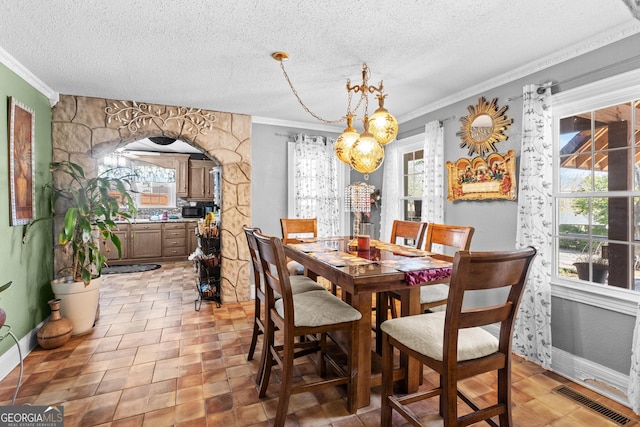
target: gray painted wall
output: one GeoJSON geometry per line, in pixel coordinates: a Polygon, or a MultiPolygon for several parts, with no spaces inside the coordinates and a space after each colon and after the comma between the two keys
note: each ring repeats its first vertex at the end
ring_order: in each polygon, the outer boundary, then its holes
{"type": "MultiPolygon", "coordinates": [[[[446,161],[454,161],[461,157],[468,157],[466,149],[459,148],[459,139],[455,134],[459,129],[459,118],[467,114],[467,105],[475,105],[479,96],[484,96],[488,101],[497,96],[499,105],[509,105],[506,115],[515,121],[507,132],[508,140],[498,144],[499,152],[505,152],[512,148],[519,157],[522,114],[522,87],[526,84],[552,81],[559,84],[553,88],[554,92],[566,90],[640,67],[640,34],[626,39],[515,81],[473,96],[406,122],[400,124],[399,140],[423,132],[426,123],[433,120],[443,120],[446,161]]],[[[567,352],[625,374],[629,373],[634,318],[596,307],[558,298],[552,298],[552,337],[554,346],[567,352]]],[[[252,130],[253,175],[252,180],[252,212],[254,224],[270,234],[280,235],[279,219],[287,214],[286,142],[294,135],[305,131],[300,129],[254,124],[252,130]]],[[[445,201],[445,223],[471,225],[476,228],[471,250],[495,250],[513,248],[515,244],[517,201],[459,201],[454,203],[445,201]]],[[[369,182],[380,188],[382,181],[382,170],[372,174],[369,182]]],[[[330,136],[336,138],[338,134],[307,130],[308,134],[330,136]]],[[[352,171],[352,182],[362,181],[362,175],[352,171]]],[[[379,212],[374,212],[374,220],[379,233],[379,212]]]]}
{"type": "MultiPolygon", "coordinates": [[[[459,139],[455,134],[460,128],[459,118],[467,115],[467,105],[475,105],[479,96],[484,96],[488,101],[497,96],[499,105],[508,105],[507,116],[515,120],[507,132],[508,141],[498,143],[499,152],[515,149],[519,161],[521,137],[522,109],[522,88],[525,84],[551,82],[561,83],[552,89],[554,93],[579,86],[640,67],[640,34],[626,39],[518,80],[487,91],[401,124],[399,139],[423,132],[425,123],[434,120],[444,120],[445,161],[454,161],[461,157],[468,157],[466,150],[459,147],[459,139]],[[507,98],[517,98],[509,102],[507,98]]],[[[625,374],[629,374],[632,338],[635,319],[631,316],[559,298],[552,298],[552,346],[625,374]]],[[[471,246],[471,250],[495,250],[515,247],[517,201],[459,201],[454,203],[445,201],[445,219],[447,223],[472,225],[476,229],[471,246]]]]}

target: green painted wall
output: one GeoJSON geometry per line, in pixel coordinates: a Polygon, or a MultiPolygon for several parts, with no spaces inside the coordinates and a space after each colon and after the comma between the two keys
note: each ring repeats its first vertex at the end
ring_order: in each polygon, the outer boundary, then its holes
{"type": "MultiPolygon", "coordinates": [[[[9,97],[14,97],[20,102],[34,111],[35,117],[35,195],[36,217],[47,216],[47,204],[42,191],[43,186],[51,181],[49,166],[52,158],[51,131],[51,110],[48,98],[39,92],[17,75],[0,63],[0,285],[12,280],[14,285],[0,294],[0,305],[7,313],[7,322],[18,339],[22,338],[50,314],[47,302],[52,296],[49,282],[53,276],[52,249],[52,229],[50,221],[39,222],[31,229],[26,243],[22,244],[22,236],[25,226],[10,227],[9,160],[9,140],[8,135],[9,97]]],[[[5,339],[0,344],[0,356],[16,344],[10,339],[5,339]]]]}

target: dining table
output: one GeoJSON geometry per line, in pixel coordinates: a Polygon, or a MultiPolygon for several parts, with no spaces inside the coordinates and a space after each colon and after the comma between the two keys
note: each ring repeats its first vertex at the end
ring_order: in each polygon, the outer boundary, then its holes
{"type": "MultiPolygon", "coordinates": [[[[387,319],[387,300],[385,292],[395,291],[400,295],[400,316],[420,314],[420,287],[448,282],[453,267],[450,262],[433,257],[433,253],[407,246],[370,239],[358,249],[358,240],[348,236],[301,239],[294,243],[288,243],[284,245],[285,256],[303,265],[306,275],[314,279],[322,277],[341,289],[341,298],[360,312],[362,316],[358,323],[357,341],[354,345],[359,369],[354,379],[357,409],[370,405],[371,388],[381,385],[380,358],[381,341],[380,324],[387,319]],[[372,299],[376,296],[376,313],[374,322],[372,314],[372,299]],[[372,331],[376,332],[375,337],[375,352],[372,345],[372,331]]],[[[399,368],[394,373],[394,379],[401,380],[404,392],[415,392],[420,384],[421,365],[414,359],[402,354],[399,368]]]]}

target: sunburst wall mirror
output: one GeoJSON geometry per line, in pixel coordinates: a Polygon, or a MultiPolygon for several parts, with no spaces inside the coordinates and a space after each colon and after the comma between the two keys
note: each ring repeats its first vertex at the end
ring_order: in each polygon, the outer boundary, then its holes
{"type": "Polygon", "coordinates": [[[505,113],[508,107],[505,106],[498,108],[496,97],[489,104],[484,97],[480,97],[476,105],[467,106],[469,113],[467,116],[460,118],[461,129],[455,134],[462,139],[460,148],[467,147],[469,156],[473,156],[475,152],[482,157],[486,156],[489,152],[497,152],[495,144],[500,141],[504,141],[508,138],[505,134],[506,129],[512,124],[513,120],[506,117],[505,113]]]}

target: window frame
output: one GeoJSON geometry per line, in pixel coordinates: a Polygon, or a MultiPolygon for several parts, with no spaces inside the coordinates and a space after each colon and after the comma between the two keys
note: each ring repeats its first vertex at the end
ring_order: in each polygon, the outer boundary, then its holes
{"type": "MultiPolygon", "coordinates": [[[[397,169],[401,175],[399,182],[398,194],[400,195],[400,200],[404,203],[405,200],[418,200],[417,198],[405,196],[404,185],[404,156],[408,153],[424,150],[424,144],[425,134],[421,133],[398,141],[397,153],[398,151],[397,160],[398,162],[397,169]]],[[[424,198],[424,187],[422,194],[419,200],[422,201],[424,198]]],[[[424,179],[426,179],[426,167],[423,171],[424,179]]],[[[424,159],[424,152],[423,154],[423,161],[424,159]]],[[[403,216],[404,214],[404,207],[403,209],[403,216]]]]}
{"type": "Polygon", "coordinates": [[[594,111],[640,98],[640,70],[634,70],[616,76],[581,86],[574,89],[554,94],[551,99],[552,103],[553,151],[553,233],[554,239],[551,278],[550,276],[552,296],[574,301],[633,316],[637,315],[640,292],[621,288],[571,280],[557,275],[558,267],[558,250],[556,242],[559,221],[556,203],[559,193],[559,120],[572,114],[576,114],[587,111],[594,111]]]}

